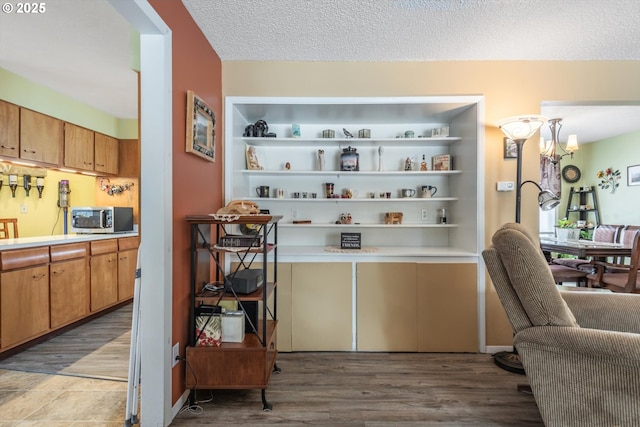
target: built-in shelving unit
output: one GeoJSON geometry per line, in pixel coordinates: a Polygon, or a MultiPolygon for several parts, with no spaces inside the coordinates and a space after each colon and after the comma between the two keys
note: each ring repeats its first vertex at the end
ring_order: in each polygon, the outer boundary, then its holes
{"type": "Polygon", "coordinates": [[[361,233],[363,246],[382,248],[403,248],[402,253],[422,254],[425,247],[438,248],[448,252],[477,256],[482,241],[483,181],[482,134],[483,98],[478,96],[442,97],[325,98],[231,97],[226,98],[225,149],[225,201],[241,199],[256,201],[262,209],[283,217],[280,226],[283,252],[296,252],[340,244],[340,233],[346,230],[361,233]],[[356,148],[359,158],[359,171],[340,171],[340,155],[346,147],[356,148]],[[273,137],[244,136],[245,127],[263,119],[273,137]],[[432,157],[442,154],[451,155],[451,169],[446,171],[433,170],[432,157]],[[327,182],[334,183],[334,194],[340,194],[346,189],[353,190],[354,198],[325,198],[324,187],[327,182]],[[384,224],[385,212],[403,212],[402,224],[384,224]],[[249,146],[256,154],[261,169],[249,169],[246,156],[249,146]],[[420,198],[420,188],[427,185],[438,187],[432,198],[420,198]],[[269,186],[269,198],[259,197],[255,189],[260,186],[269,186]],[[351,214],[352,224],[336,224],[342,214],[351,214]],[[447,209],[447,223],[440,224],[438,212],[442,208],[447,209]],[[416,197],[401,197],[401,189],[415,189],[416,197]],[[324,129],[334,130],[336,138],[322,138],[324,129]],[[357,138],[361,129],[370,129],[370,138],[357,138]],[[318,158],[318,150],[324,150],[324,166],[321,170],[318,158]],[[448,136],[435,136],[434,130],[448,128],[448,136]],[[292,124],[300,125],[300,137],[293,137],[292,124]],[[416,165],[410,171],[404,170],[407,157],[416,165]],[[285,197],[275,198],[276,189],[284,189],[285,197]],[[418,170],[424,157],[429,170],[418,170]],[[406,130],[414,132],[415,137],[405,137],[406,130]],[[294,219],[311,221],[305,224],[294,223],[294,219]],[[343,128],[355,136],[346,138],[343,128]]]}

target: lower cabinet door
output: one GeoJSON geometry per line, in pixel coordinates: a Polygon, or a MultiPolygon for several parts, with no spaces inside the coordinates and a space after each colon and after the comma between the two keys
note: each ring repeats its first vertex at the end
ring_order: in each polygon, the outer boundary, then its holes
{"type": "Polygon", "coordinates": [[[45,333],[49,330],[49,265],[35,267],[1,273],[0,281],[0,331],[1,347],[6,348],[22,342],[45,333]]]}
{"type": "Polygon", "coordinates": [[[56,328],[80,319],[87,315],[89,311],[89,301],[88,258],[83,258],[74,260],[52,263],[50,266],[50,292],[51,314],[51,327],[56,328]]]}
{"type": "Polygon", "coordinates": [[[417,265],[418,273],[417,293],[418,315],[418,350],[422,352],[479,352],[478,329],[478,301],[477,278],[477,263],[422,263],[417,265]]]}
{"type": "Polygon", "coordinates": [[[137,259],[137,250],[127,250],[118,252],[118,302],[132,298],[134,294],[135,274],[137,259]]]}
{"type": "Polygon", "coordinates": [[[385,263],[357,263],[357,351],[417,351],[417,306],[415,301],[416,289],[416,263],[393,262],[385,263]]]}
{"type": "Polygon", "coordinates": [[[318,263],[292,263],[292,287],[291,291],[292,309],[292,351],[352,351],[352,263],[318,263]]]}
{"type": "Polygon", "coordinates": [[[117,284],[118,274],[118,263],[117,252],[91,256],[90,295],[90,306],[91,312],[95,312],[114,304],[118,302],[118,288],[117,284]]]}

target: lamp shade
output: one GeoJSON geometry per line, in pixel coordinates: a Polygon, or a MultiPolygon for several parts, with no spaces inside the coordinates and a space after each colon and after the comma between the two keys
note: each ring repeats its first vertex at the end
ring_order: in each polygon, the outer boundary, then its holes
{"type": "Polygon", "coordinates": [[[566,151],[570,152],[568,153],[572,153],[577,150],[578,150],[578,146],[577,135],[573,134],[574,135],[569,135],[568,138],[566,146],[566,151]]]}
{"type": "Polygon", "coordinates": [[[527,115],[525,116],[514,116],[503,119],[497,122],[497,126],[500,128],[504,135],[513,140],[526,140],[532,136],[547,120],[546,117],[539,115],[527,115]]]}
{"type": "Polygon", "coordinates": [[[552,192],[548,190],[541,190],[538,197],[538,202],[541,209],[545,211],[551,210],[560,204],[560,199],[552,192]]]}

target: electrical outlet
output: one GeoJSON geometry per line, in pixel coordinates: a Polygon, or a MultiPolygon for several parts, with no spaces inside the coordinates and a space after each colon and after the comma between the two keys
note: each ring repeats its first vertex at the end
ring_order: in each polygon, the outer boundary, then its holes
{"type": "Polygon", "coordinates": [[[178,364],[179,360],[179,342],[172,347],[172,367],[176,366],[178,364]]]}
{"type": "Polygon", "coordinates": [[[424,221],[428,220],[428,213],[427,209],[422,209],[421,212],[421,219],[424,221]]]}
{"type": "Polygon", "coordinates": [[[24,213],[22,214],[28,213],[28,208],[26,204],[21,204],[20,207],[20,213],[24,213]]]}

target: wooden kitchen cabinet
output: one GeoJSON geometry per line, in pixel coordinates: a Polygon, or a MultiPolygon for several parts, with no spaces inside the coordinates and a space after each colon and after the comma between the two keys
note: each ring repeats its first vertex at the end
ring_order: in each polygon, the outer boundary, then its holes
{"type": "Polygon", "coordinates": [[[0,315],[0,347],[3,349],[14,346],[48,332],[50,327],[49,318],[49,254],[48,247],[14,250],[0,253],[0,315]]]}
{"type": "Polygon", "coordinates": [[[94,132],[88,129],[83,128],[70,123],[65,123],[64,128],[64,167],[93,171],[94,169],[94,132]]]}
{"type": "Polygon", "coordinates": [[[20,110],[20,158],[46,164],[58,166],[61,164],[63,147],[63,122],[55,118],[33,111],[22,108],[20,110]]]}
{"type": "Polygon", "coordinates": [[[419,263],[417,267],[417,304],[419,308],[418,313],[418,352],[477,352],[479,348],[478,337],[478,302],[477,279],[477,263],[419,263]]]}
{"type": "Polygon", "coordinates": [[[323,263],[304,262],[292,264],[292,320],[292,351],[352,351],[352,264],[348,262],[323,263]]]}
{"type": "Polygon", "coordinates": [[[19,158],[19,128],[20,110],[18,106],[8,103],[4,101],[0,101],[0,156],[4,157],[19,158]]]}
{"type": "Polygon", "coordinates": [[[91,242],[90,272],[90,311],[95,312],[114,304],[118,302],[118,243],[117,239],[111,239],[91,242]]]}
{"type": "Polygon", "coordinates": [[[118,301],[122,301],[133,298],[135,281],[135,273],[137,265],[137,249],[139,245],[139,237],[131,237],[129,238],[122,238],[118,239],[118,281],[118,301]]]}
{"type": "Polygon", "coordinates": [[[95,163],[94,170],[97,172],[115,175],[118,174],[118,168],[119,152],[118,139],[102,134],[95,132],[95,163]]]}
{"type": "Polygon", "coordinates": [[[415,298],[416,292],[416,263],[406,262],[391,262],[387,263],[357,263],[357,351],[416,351],[418,347],[417,342],[417,316],[418,309],[415,298]]]}
{"type": "Polygon", "coordinates": [[[50,269],[50,320],[52,329],[60,327],[87,316],[89,312],[89,243],[78,243],[65,245],[51,246],[50,251],[51,260],[50,269]]]}

